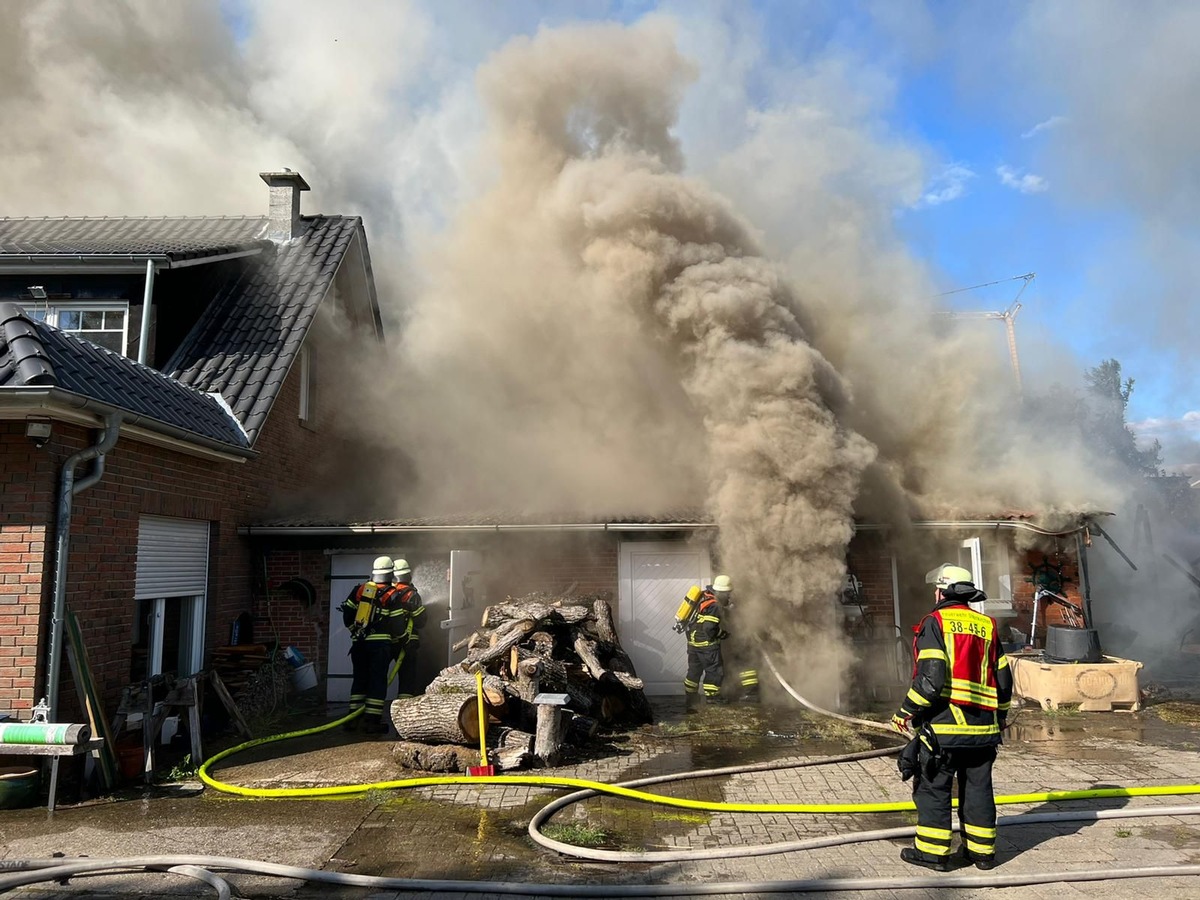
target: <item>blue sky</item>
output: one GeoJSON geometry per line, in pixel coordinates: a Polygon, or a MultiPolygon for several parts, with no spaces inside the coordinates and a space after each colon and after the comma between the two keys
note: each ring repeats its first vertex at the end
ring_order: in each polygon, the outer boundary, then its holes
{"type": "MultiPolygon", "coordinates": [[[[413,253],[414,238],[438,228],[481,186],[473,163],[486,127],[476,74],[509,41],[576,22],[670,20],[679,49],[696,63],[696,79],[682,101],[677,130],[687,169],[722,190],[761,231],[766,249],[796,270],[827,252],[827,231],[859,229],[858,251],[841,262],[865,272],[855,289],[940,292],[1035,272],[1015,325],[1028,384],[1078,383],[1082,370],[1113,356],[1136,382],[1129,416],[1142,436],[1163,439],[1170,465],[1200,464],[1200,370],[1193,349],[1200,322],[1192,287],[1200,280],[1200,118],[1192,113],[1200,87],[1200,5],[1186,0],[1046,0],[993,4],[922,0],[359,0],[344,7],[317,0],[221,0],[220,6],[123,0],[130,14],[113,18],[102,3],[41,10],[13,4],[0,40],[0,76],[8,87],[0,111],[27,126],[0,136],[0,193],[10,214],[241,214],[258,202],[256,178],[232,181],[230,171],[256,172],[288,160],[314,177],[310,206],[360,210],[372,224],[373,245],[413,253]],[[19,62],[35,46],[56,65],[31,68],[19,62]],[[907,259],[898,270],[877,266],[876,259],[899,253],[907,259]]],[[[1020,281],[945,297],[953,309],[1001,311],[1014,300],[1020,281]]],[[[980,339],[1004,347],[1001,323],[980,322],[980,339]]]]}

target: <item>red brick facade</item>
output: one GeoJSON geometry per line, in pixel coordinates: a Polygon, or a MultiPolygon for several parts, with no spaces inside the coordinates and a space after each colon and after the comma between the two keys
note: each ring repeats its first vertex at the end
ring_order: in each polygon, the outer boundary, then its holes
{"type": "MultiPolygon", "coordinates": [[[[139,516],[154,515],[204,519],[210,523],[209,580],[207,596],[206,649],[228,643],[230,622],[241,612],[252,610],[263,565],[237,527],[304,501],[304,492],[323,483],[326,460],[337,459],[339,445],[321,427],[332,392],[317,391],[312,427],[301,427],[298,417],[300,367],[294,366],[255,444],[257,458],[240,462],[203,458],[122,437],[107,456],[103,480],[74,498],[69,551],[67,601],[79,620],[96,683],[105,703],[113,710],[129,677],[139,516]]],[[[37,450],[25,436],[23,422],[0,422],[0,567],[0,712],[29,709],[46,691],[46,659],[52,593],[54,524],[61,469],[68,456],[95,441],[96,432],[55,421],[52,441],[37,450]]],[[[296,601],[281,598],[272,611],[286,627],[287,636],[305,634],[296,601]]],[[[65,712],[76,712],[77,705],[68,667],[63,664],[59,703],[65,712]]]]}

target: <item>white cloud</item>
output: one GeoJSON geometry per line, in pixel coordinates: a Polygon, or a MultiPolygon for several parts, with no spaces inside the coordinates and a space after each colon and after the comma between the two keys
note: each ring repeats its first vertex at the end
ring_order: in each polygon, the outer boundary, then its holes
{"type": "Polygon", "coordinates": [[[1004,186],[1009,187],[1024,194],[1040,193],[1049,189],[1049,182],[1044,177],[1029,173],[1024,173],[1008,165],[1001,165],[995,171],[1004,186]]]}
{"type": "Polygon", "coordinates": [[[1155,417],[1146,419],[1139,422],[1131,423],[1131,428],[1141,436],[1158,437],[1174,434],[1186,434],[1200,437],[1200,411],[1193,410],[1185,413],[1179,417],[1155,417]]]}
{"type": "Polygon", "coordinates": [[[977,174],[967,166],[958,163],[954,163],[946,166],[930,183],[927,190],[922,195],[917,204],[918,208],[935,206],[958,199],[965,194],[967,182],[977,174]]]}
{"type": "Polygon", "coordinates": [[[1069,118],[1059,115],[1055,115],[1037,124],[1032,128],[1021,135],[1022,139],[1029,139],[1042,132],[1056,128],[1068,122],[1069,118]]]}

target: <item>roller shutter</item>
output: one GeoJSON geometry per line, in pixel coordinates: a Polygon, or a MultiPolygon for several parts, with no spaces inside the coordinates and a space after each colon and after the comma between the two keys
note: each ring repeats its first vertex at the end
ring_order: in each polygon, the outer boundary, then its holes
{"type": "Polygon", "coordinates": [[[202,596],[206,593],[208,561],[209,522],[205,520],[144,516],[139,521],[135,599],[150,599],[171,597],[202,596]]]}

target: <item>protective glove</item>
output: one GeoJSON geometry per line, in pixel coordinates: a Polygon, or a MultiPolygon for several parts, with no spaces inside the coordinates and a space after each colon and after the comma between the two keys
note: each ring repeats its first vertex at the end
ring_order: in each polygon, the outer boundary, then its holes
{"type": "Polygon", "coordinates": [[[913,737],[912,719],[897,712],[891,719],[889,723],[890,729],[897,733],[906,737],[913,737]]]}

